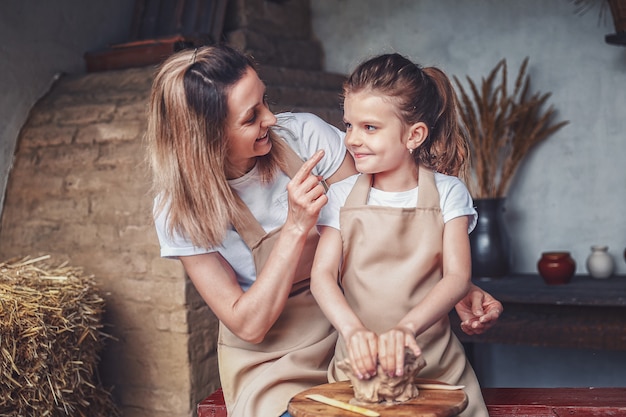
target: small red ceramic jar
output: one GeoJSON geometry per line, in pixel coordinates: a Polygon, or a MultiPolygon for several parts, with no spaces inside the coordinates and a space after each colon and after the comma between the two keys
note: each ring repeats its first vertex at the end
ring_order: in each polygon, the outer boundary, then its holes
{"type": "Polygon", "coordinates": [[[569,252],[544,252],[538,262],[537,267],[540,275],[548,285],[559,285],[568,283],[574,274],[576,268],[576,264],[569,252]]]}

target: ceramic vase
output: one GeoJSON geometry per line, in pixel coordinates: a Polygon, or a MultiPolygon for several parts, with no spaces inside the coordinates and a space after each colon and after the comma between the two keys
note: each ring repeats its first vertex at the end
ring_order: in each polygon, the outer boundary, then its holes
{"type": "Polygon", "coordinates": [[[474,201],[478,215],[478,219],[476,227],[470,234],[471,255],[472,265],[472,276],[475,278],[499,278],[509,274],[509,254],[508,237],[503,223],[502,214],[504,210],[504,198],[490,198],[488,199],[477,199],[474,201]]]}
{"type": "Polygon", "coordinates": [[[589,273],[593,278],[603,279],[608,278],[613,274],[615,266],[612,258],[608,251],[608,246],[595,245],[591,247],[591,252],[586,261],[586,266],[589,273]]]}
{"type": "Polygon", "coordinates": [[[568,283],[574,274],[576,269],[576,263],[569,252],[544,252],[538,262],[537,266],[539,273],[547,285],[559,285],[568,283]]]}

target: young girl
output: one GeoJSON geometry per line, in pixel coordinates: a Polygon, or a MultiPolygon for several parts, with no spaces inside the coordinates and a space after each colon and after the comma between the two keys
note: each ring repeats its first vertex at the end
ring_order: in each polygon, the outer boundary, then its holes
{"type": "Polygon", "coordinates": [[[358,66],[344,86],[344,119],[346,127],[345,143],[360,173],[332,185],[328,194],[329,202],[322,210],[319,221],[321,235],[313,266],[311,289],[321,308],[340,334],[334,360],[329,369],[329,380],[344,380],[348,378],[335,364],[349,357],[355,375],[367,379],[375,374],[377,363],[390,375],[402,375],[405,347],[423,356],[427,364],[418,377],[465,385],[469,402],[462,416],[488,416],[476,377],[449,325],[448,313],[467,293],[471,284],[471,260],[468,234],[475,226],[477,215],[466,187],[457,176],[462,172],[468,153],[466,139],[457,123],[456,96],[447,75],[435,68],[422,68],[398,54],[386,54],[371,59],[358,66]]]}

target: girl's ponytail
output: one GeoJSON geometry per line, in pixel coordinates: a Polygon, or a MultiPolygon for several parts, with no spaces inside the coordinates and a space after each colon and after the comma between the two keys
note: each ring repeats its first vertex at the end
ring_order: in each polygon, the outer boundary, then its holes
{"type": "Polygon", "coordinates": [[[466,134],[459,123],[458,106],[458,100],[454,88],[447,75],[435,66],[422,69],[426,76],[436,89],[436,99],[432,99],[432,107],[430,133],[431,146],[429,151],[431,163],[436,170],[446,174],[464,177],[468,172],[469,148],[466,134]]]}

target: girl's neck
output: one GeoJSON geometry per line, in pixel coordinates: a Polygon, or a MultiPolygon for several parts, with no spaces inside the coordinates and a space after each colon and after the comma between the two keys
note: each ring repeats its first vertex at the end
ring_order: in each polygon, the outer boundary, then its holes
{"type": "Polygon", "coordinates": [[[389,192],[399,192],[411,190],[418,186],[418,169],[415,165],[411,171],[411,172],[402,171],[384,172],[373,174],[372,187],[378,190],[389,192]]]}

